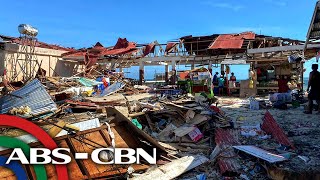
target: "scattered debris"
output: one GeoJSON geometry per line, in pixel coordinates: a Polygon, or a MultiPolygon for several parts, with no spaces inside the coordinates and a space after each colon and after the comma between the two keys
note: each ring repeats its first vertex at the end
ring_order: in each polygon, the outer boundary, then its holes
{"type": "Polygon", "coordinates": [[[151,170],[143,174],[136,177],[132,178],[132,180],[144,179],[145,180],[152,180],[157,179],[166,180],[175,178],[184,173],[202,164],[207,162],[209,159],[204,156],[198,155],[194,156],[185,156],[179,159],[173,161],[164,165],[151,170]]]}

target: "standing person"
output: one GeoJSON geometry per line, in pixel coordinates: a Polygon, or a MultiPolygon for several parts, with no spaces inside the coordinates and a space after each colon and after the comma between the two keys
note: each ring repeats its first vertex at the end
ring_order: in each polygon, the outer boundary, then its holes
{"type": "Polygon", "coordinates": [[[232,90],[236,87],[236,77],[235,77],[233,72],[232,72],[229,80],[228,95],[230,95],[232,90]]]}
{"type": "Polygon", "coordinates": [[[230,81],[236,82],[236,75],[235,77],[233,72],[232,72],[230,77],[230,81]]]}
{"type": "Polygon", "coordinates": [[[213,81],[212,82],[213,84],[217,83],[218,79],[218,75],[219,73],[217,71],[213,77],[213,81]]]}
{"type": "Polygon", "coordinates": [[[220,96],[223,95],[224,85],[225,80],[222,74],[218,80],[219,94],[220,96]]]}
{"type": "MultiPolygon", "coordinates": [[[[303,113],[309,114],[312,114],[313,106],[313,100],[316,100],[318,105],[320,104],[320,74],[318,71],[318,64],[312,64],[312,72],[310,72],[309,78],[307,91],[309,92],[308,97],[308,110],[303,113]],[[311,86],[311,91],[310,89],[311,86]]],[[[320,114],[320,108],[318,108],[318,114],[320,114]]]]}
{"type": "Polygon", "coordinates": [[[288,80],[287,76],[283,76],[283,78],[279,78],[278,81],[278,85],[279,89],[278,92],[281,93],[287,93],[289,91],[289,87],[288,84],[289,80],[288,80]]]}

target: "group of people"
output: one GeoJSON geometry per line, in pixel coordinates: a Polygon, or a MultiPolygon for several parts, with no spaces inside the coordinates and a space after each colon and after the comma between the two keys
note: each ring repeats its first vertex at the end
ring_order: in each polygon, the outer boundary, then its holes
{"type": "MultiPolygon", "coordinates": [[[[217,71],[213,77],[213,84],[217,84],[219,89],[219,95],[222,95],[224,92],[225,83],[227,80],[222,73],[220,76],[221,77],[217,77],[219,76],[219,74],[217,71]]],[[[235,84],[236,80],[236,78],[233,72],[232,71],[230,78],[229,83],[234,84],[235,84]]]]}
{"type": "Polygon", "coordinates": [[[310,72],[309,78],[307,92],[308,90],[308,109],[304,113],[308,114],[312,114],[313,107],[313,103],[314,99],[316,101],[318,105],[317,110],[318,108],[318,114],[320,114],[320,74],[318,70],[318,64],[313,64],[312,67],[312,72],[310,72]]]}
{"type": "MultiPolygon", "coordinates": [[[[318,106],[317,105],[318,114],[320,114],[320,73],[318,70],[318,64],[313,64],[312,67],[312,72],[310,72],[309,78],[307,92],[308,90],[308,108],[304,113],[308,114],[312,114],[312,109],[313,111],[314,107],[313,101],[316,101],[318,106]]],[[[224,92],[225,83],[227,80],[222,73],[219,77],[219,73],[217,71],[213,77],[213,83],[214,85],[218,85],[219,91],[219,95],[222,95],[224,92]]],[[[232,72],[230,77],[229,84],[232,83],[233,85],[236,81],[236,78],[233,72],[232,72]]],[[[286,76],[285,78],[284,76],[284,80],[287,80],[286,76]]]]}

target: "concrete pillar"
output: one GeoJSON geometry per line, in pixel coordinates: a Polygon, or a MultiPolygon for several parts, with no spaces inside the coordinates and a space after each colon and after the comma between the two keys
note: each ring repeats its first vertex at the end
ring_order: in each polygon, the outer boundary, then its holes
{"type": "Polygon", "coordinates": [[[165,65],[165,82],[169,82],[169,65],[165,65]]]}
{"type": "Polygon", "coordinates": [[[225,74],[225,68],[224,64],[221,64],[221,75],[224,74],[225,74]]]}
{"type": "Polygon", "coordinates": [[[52,74],[51,73],[51,67],[50,69],[51,65],[51,61],[52,57],[50,54],[49,59],[48,73],[49,77],[52,77],[54,75],[52,74]]]}
{"type": "Polygon", "coordinates": [[[142,85],[144,80],[144,65],[143,61],[140,61],[139,64],[139,85],[142,85]]]}
{"type": "Polygon", "coordinates": [[[212,74],[212,61],[209,61],[208,69],[211,74],[212,74]]]}
{"type": "Polygon", "coordinates": [[[172,61],[172,79],[171,77],[172,81],[171,84],[174,85],[175,85],[176,79],[176,63],[173,59],[172,61]]]}
{"type": "Polygon", "coordinates": [[[111,70],[112,72],[116,72],[116,63],[114,59],[111,63],[111,70]]]}

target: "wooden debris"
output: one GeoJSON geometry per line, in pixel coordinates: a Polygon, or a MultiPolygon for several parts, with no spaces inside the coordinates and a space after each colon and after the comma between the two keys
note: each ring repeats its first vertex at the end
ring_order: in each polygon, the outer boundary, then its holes
{"type": "Polygon", "coordinates": [[[50,136],[51,137],[56,137],[56,135],[60,133],[63,129],[62,129],[67,123],[61,120],[57,123],[56,122],[56,126],[53,126],[48,132],[48,133],[50,136]]]}
{"type": "Polygon", "coordinates": [[[205,145],[201,145],[190,143],[180,143],[179,146],[188,147],[196,149],[209,149],[212,147],[205,145]]]}
{"type": "Polygon", "coordinates": [[[156,131],[155,126],[154,128],[154,123],[152,123],[152,122],[149,115],[147,114],[145,114],[146,119],[150,128],[152,131],[156,131]]]}
{"type": "Polygon", "coordinates": [[[73,131],[80,131],[80,128],[77,127],[73,125],[68,124],[64,121],[61,120],[53,126],[48,132],[49,136],[50,134],[50,137],[54,138],[55,137],[64,129],[69,129],[73,131]]]}
{"type": "Polygon", "coordinates": [[[127,115],[130,117],[135,117],[139,116],[144,115],[147,113],[145,112],[137,112],[139,113],[134,113],[127,115]]]}

